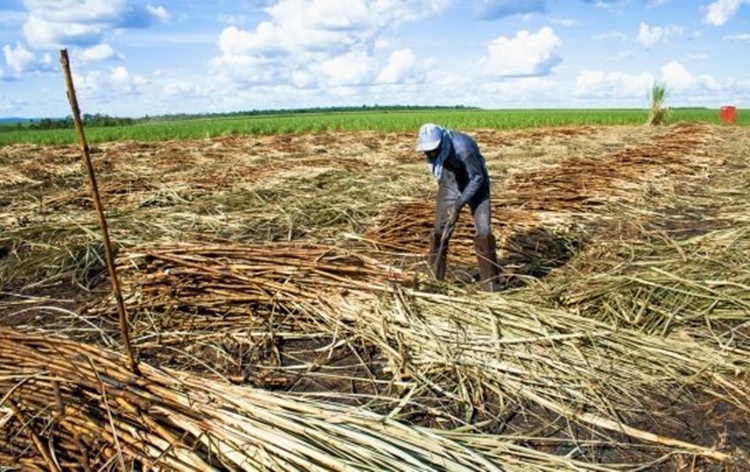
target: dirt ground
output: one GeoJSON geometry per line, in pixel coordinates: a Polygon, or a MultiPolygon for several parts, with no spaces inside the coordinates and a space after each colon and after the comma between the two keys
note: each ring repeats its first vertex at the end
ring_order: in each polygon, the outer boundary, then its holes
{"type": "MultiPolygon", "coordinates": [[[[316,332],[297,318],[301,311],[290,308],[273,329],[298,330],[297,335],[237,335],[267,329],[266,320],[247,319],[249,284],[212,292],[211,304],[162,278],[168,260],[128,258],[127,254],[181,243],[203,248],[205,259],[193,259],[196,272],[222,247],[284,247],[278,258],[313,253],[296,242],[362,250],[366,257],[350,263],[367,270],[385,263],[400,270],[402,286],[427,291],[453,290],[429,281],[424,261],[433,214],[435,186],[421,157],[414,152],[411,133],[326,133],[274,136],[243,136],[160,143],[121,142],[91,145],[92,157],[125,292],[139,355],[143,361],[271,390],[331,394],[342,393],[342,401],[358,403],[357,396],[394,396],[387,364],[375,346],[357,338],[338,344],[335,333],[316,332]],[[186,302],[157,310],[145,300],[129,299],[128,290],[146,285],[151,280],[155,300],[171,290],[184,290],[186,302]]],[[[678,258],[680,243],[706,234],[746,225],[750,211],[747,201],[750,129],[691,123],[660,127],[566,127],[512,131],[484,129],[470,131],[480,145],[492,179],[493,223],[507,293],[584,312],[591,307],[572,300],[560,287],[576,287],[572,279],[612,273],[634,256],[611,249],[663,242],[677,251],[665,257],[678,258]]],[[[18,145],[0,148],[0,326],[53,331],[110,348],[118,331],[91,194],[77,147],[18,145]]],[[[562,454],[576,446],[593,461],[643,462],[663,456],[659,448],[632,444],[629,437],[575,424],[531,404],[499,405],[488,392],[471,421],[484,424],[487,432],[528,437],[530,446],[562,454]],[[586,448],[587,439],[599,446],[586,448]]],[[[645,430],[745,456],[750,452],[750,406],[688,386],[678,394],[648,398],[650,415],[637,416],[634,424],[645,430]]],[[[451,243],[448,283],[462,291],[477,291],[471,217],[465,211],[451,243]]],[[[403,415],[408,422],[447,429],[460,426],[445,418],[466,416],[466,405],[442,403],[434,397],[403,415]],[[435,417],[433,409],[451,413],[435,417]]],[[[651,470],[750,470],[750,466],[720,464],[687,455],[677,454],[652,466],[651,470]]],[[[718,321],[715,328],[733,329],[745,350],[750,345],[749,312],[743,320],[718,321]]],[[[311,273],[299,286],[324,291],[326,281],[311,273]]],[[[364,274],[351,289],[382,283],[364,274]]],[[[331,256],[332,268],[341,260],[331,256]]]]}

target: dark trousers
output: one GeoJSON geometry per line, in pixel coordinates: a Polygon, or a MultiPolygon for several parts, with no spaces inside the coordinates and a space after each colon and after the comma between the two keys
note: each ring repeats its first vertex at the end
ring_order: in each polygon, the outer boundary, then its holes
{"type": "MultiPolygon", "coordinates": [[[[480,276],[480,284],[485,291],[492,292],[497,291],[500,286],[500,268],[497,260],[495,239],[491,229],[491,207],[489,183],[487,181],[467,204],[470,209],[474,222],[475,229],[474,248],[478,260],[480,276]]],[[[448,246],[448,240],[441,242],[441,238],[450,212],[455,205],[461,194],[453,172],[444,168],[440,178],[437,200],[435,225],[430,240],[429,264],[436,280],[443,280],[445,275],[448,246]]]]}
{"type": "MultiPolygon", "coordinates": [[[[443,169],[439,183],[439,187],[437,195],[436,214],[435,223],[433,232],[440,237],[446,224],[449,210],[455,206],[456,201],[460,198],[461,194],[454,173],[447,169],[443,169]]],[[[491,207],[489,182],[487,182],[474,196],[467,204],[470,209],[474,221],[475,231],[475,236],[480,237],[486,237],[492,235],[491,222],[491,207]]]]}

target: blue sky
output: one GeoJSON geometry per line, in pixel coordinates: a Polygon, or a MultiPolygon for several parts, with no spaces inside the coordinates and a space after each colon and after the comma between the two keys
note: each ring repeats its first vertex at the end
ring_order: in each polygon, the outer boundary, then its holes
{"type": "Polygon", "coordinates": [[[668,106],[750,106],[750,0],[232,0],[0,0],[0,117],[62,117],[70,114],[59,62],[60,49],[68,48],[82,113],[137,117],[173,113],[200,113],[287,108],[376,105],[461,105],[495,108],[647,107],[647,93],[656,80],[668,85],[668,106]]]}

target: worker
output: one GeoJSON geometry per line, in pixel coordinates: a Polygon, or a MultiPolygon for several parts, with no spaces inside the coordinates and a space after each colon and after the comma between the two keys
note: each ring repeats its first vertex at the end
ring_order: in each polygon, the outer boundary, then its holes
{"type": "Polygon", "coordinates": [[[445,276],[448,245],[453,229],[463,207],[468,205],[473,217],[475,229],[474,249],[478,260],[481,287],[486,291],[496,291],[499,287],[500,268],[497,262],[496,243],[491,227],[490,179],[483,157],[474,139],[464,133],[444,128],[432,123],[426,123],[420,127],[415,151],[424,153],[431,173],[438,183],[435,224],[430,238],[429,265],[436,280],[443,280],[445,276]]]}

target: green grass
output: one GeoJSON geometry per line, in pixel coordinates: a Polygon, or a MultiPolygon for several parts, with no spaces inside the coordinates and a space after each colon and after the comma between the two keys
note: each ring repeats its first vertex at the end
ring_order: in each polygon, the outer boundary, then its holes
{"type": "MultiPolygon", "coordinates": [[[[141,123],[129,126],[92,128],[86,128],[86,136],[89,143],[129,140],[142,141],[163,141],[175,139],[196,139],[235,135],[300,133],[339,130],[414,131],[424,122],[431,121],[456,129],[496,128],[513,129],[533,127],[603,125],[632,125],[645,124],[648,119],[648,109],[547,109],[525,110],[462,110],[441,109],[413,111],[377,111],[279,114],[224,118],[213,117],[141,123]]],[[[32,143],[44,145],[75,143],[76,137],[73,129],[34,130],[14,130],[0,131],[0,146],[18,143],[32,143]]],[[[690,121],[701,121],[719,124],[719,110],[701,108],[685,109],[670,109],[669,122],[690,121]]],[[[738,110],[737,125],[750,125],[750,110],[738,110]]]]}

